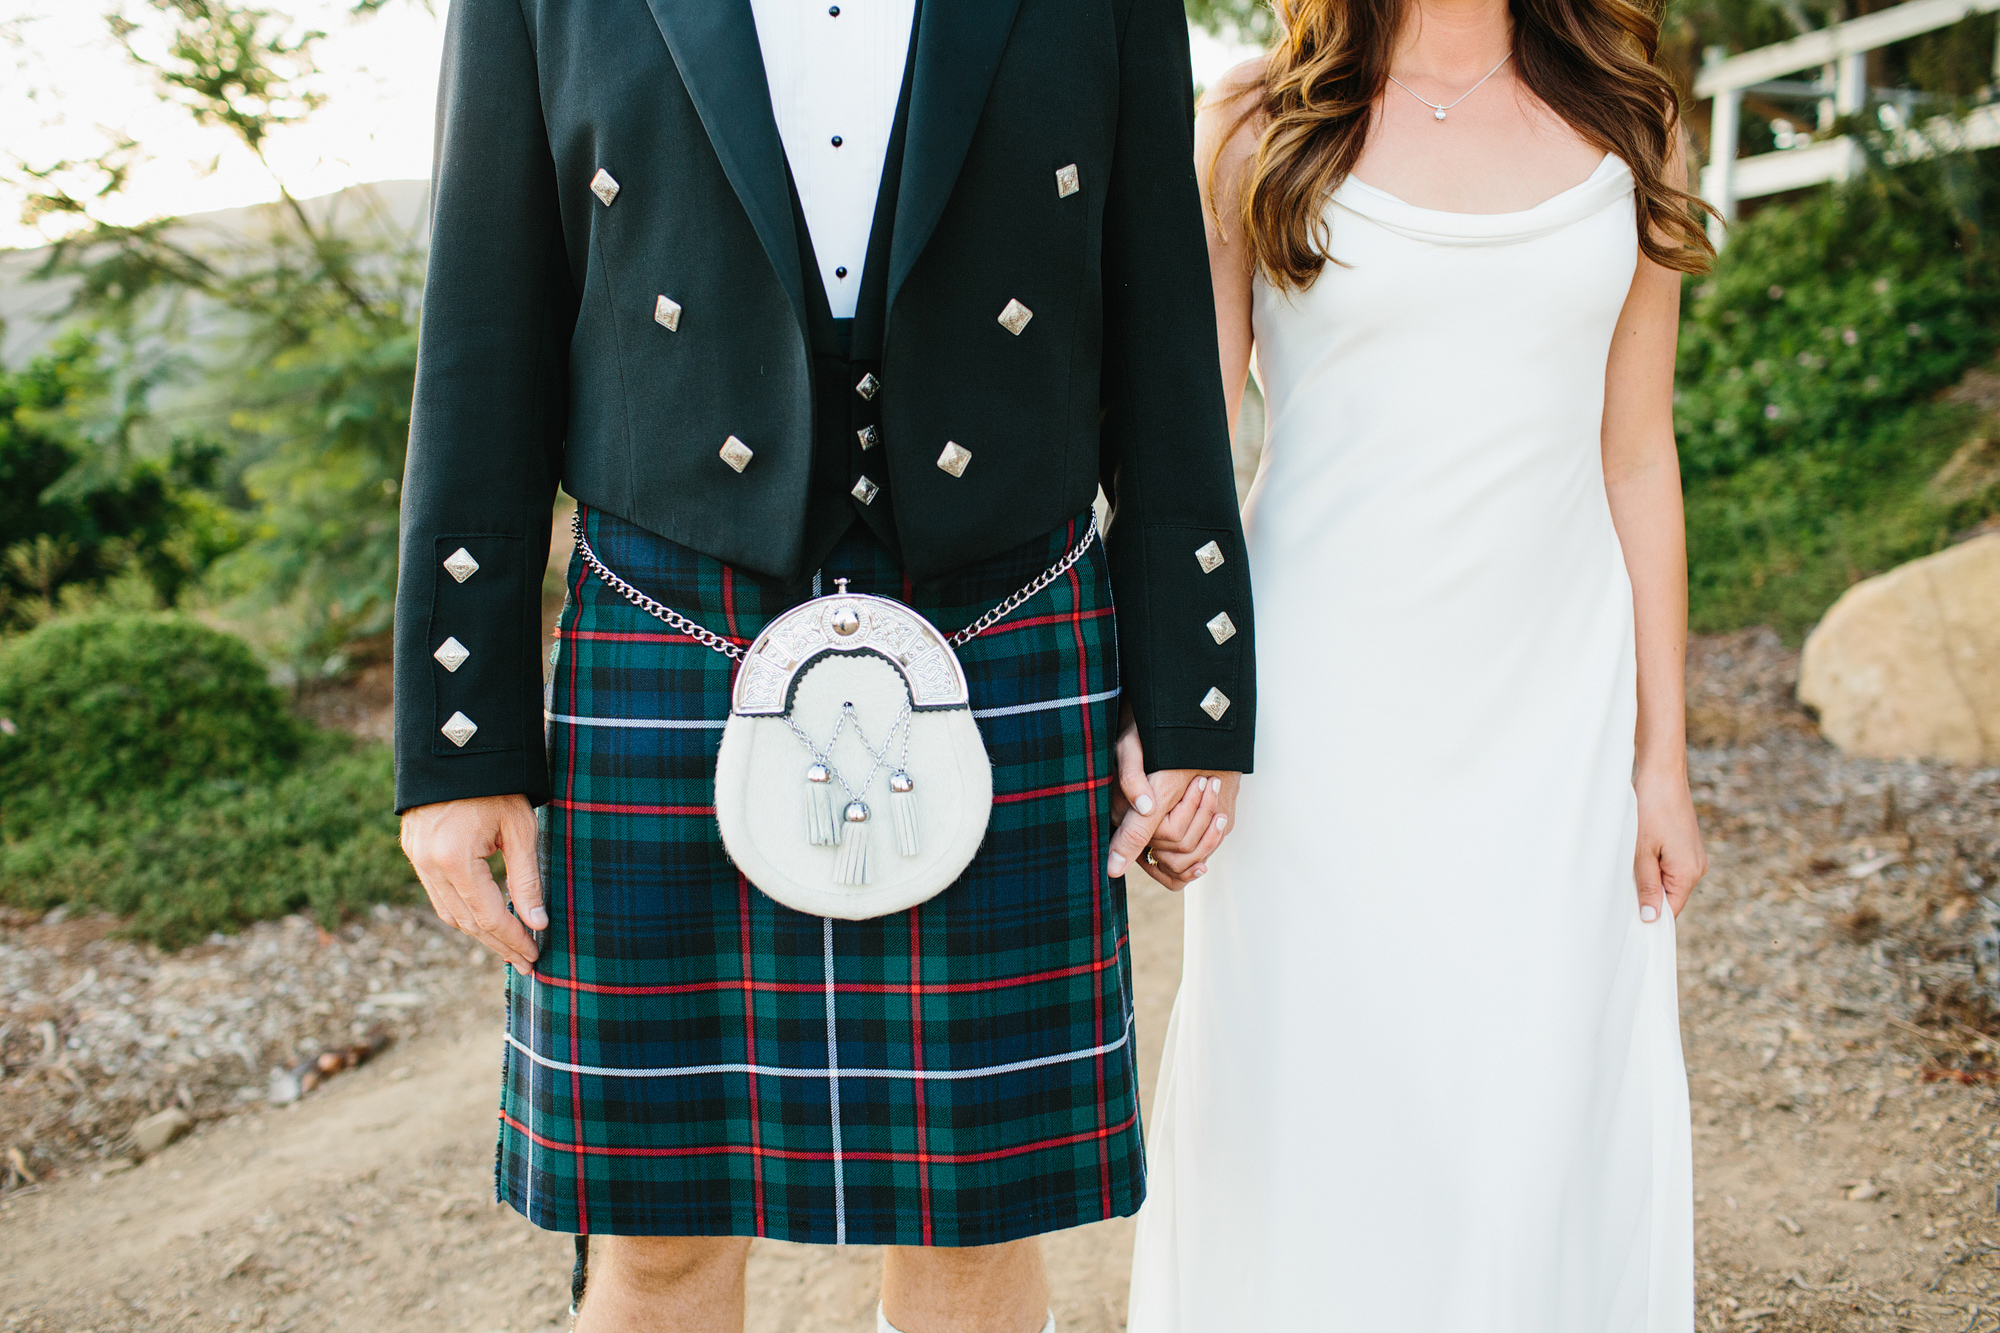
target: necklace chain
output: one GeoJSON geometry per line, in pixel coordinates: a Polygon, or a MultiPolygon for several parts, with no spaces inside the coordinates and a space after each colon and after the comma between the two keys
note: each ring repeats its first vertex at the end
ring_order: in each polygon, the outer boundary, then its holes
{"type": "Polygon", "coordinates": [[[1446,113],[1467,99],[1504,66],[1512,57],[1513,53],[1511,49],[1491,70],[1456,100],[1447,104],[1433,102],[1417,93],[1392,75],[1386,75],[1390,81],[1416,99],[1432,109],[1437,120],[1442,121],[1446,118],[1446,113]]]}

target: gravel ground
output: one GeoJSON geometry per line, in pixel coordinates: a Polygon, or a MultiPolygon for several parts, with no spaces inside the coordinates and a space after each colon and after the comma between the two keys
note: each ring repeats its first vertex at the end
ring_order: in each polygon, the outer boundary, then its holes
{"type": "MultiPolygon", "coordinates": [[[[561,1247],[487,1201],[499,968],[417,909],[383,909],[330,935],[295,917],[172,955],[117,937],[113,920],[0,917],[0,1251],[0,1313],[7,1329],[35,1333],[241,1326],[329,1330],[550,1328],[560,1321],[561,1247]],[[133,1171],[132,1125],[173,1105],[192,1112],[194,1136],[133,1171]],[[374,1054],[368,1069],[335,1072],[280,1111],[298,1076],[360,1048],[374,1054]]],[[[1792,697],[1797,655],[1763,632],[1699,640],[1690,665],[1691,769],[1715,865],[1681,925],[1681,1006],[1695,1113],[1700,1328],[1777,1332],[1862,1329],[2000,1333],[2000,771],[1848,759],[1826,745],[1792,697]]],[[[863,1330],[872,1325],[872,1255],[760,1246],[753,1330],[863,1330]]],[[[1066,1329],[1118,1329],[1127,1227],[1071,1232],[1051,1243],[1066,1329]]],[[[1178,967],[1178,903],[1134,885],[1144,1056],[1153,1060],[1178,967]]]]}
{"type": "Polygon", "coordinates": [[[459,1020],[498,991],[499,965],[421,909],[382,907],[330,934],[297,915],[173,954],[116,935],[116,920],[100,915],[68,921],[60,910],[39,918],[0,914],[0,1149],[6,1159],[0,1173],[11,1188],[54,1175],[124,1170],[135,1157],[129,1129],[143,1116],[177,1105],[198,1121],[215,1120],[269,1104],[290,1102],[373,1056],[393,1061],[396,1042],[459,1020]]]}

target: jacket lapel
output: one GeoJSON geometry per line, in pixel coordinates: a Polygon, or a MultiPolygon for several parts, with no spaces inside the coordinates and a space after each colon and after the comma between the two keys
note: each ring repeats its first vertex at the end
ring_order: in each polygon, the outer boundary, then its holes
{"type": "MultiPolygon", "coordinates": [[[[1021,0],[922,0],[906,151],[892,239],[888,302],[891,307],[943,213],[976,127],[1021,0]]],[[[653,0],[656,10],[673,0],[653,0]]]]}
{"type": "Polygon", "coordinates": [[[799,244],[790,204],[786,158],[772,110],[760,44],[748,0],[647,0],[719,159],[789,297],[802,329],[807,320],[799,244]]]}

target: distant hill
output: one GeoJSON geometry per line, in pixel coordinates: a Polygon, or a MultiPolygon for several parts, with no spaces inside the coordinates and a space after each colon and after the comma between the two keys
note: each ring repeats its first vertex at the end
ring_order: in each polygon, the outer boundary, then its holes
{"type": "MultiPolygon", "coordinates": [[[[17,368],[47,345],[61,328],[63,312],[71,297],[72,283],[35,281],[33,275],[46,259],[45,250],[0,250],[0,366],[17,368]]],[[[385,226],[427,244],[429,216],[429,182],[402,180],[361,185],[301,202],[316,223],[332,217],[343,227],[385,226]]],[[[205,237],[221,241],[252,237],[271,227],[280,205],[272,203],[186,216],[176,223],[172,234],[197,248],[205,237]]]]}

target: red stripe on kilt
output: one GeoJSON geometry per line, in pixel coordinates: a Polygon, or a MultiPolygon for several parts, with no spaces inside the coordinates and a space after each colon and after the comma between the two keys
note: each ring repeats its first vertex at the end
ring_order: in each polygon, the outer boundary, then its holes
{"type": "MultiPolygon", "coordinates": [[[[1091,693],[1089,650],[1083,631],[1081,579],[1073,565],[1068,573],[1072,594],[1072,625],[1078,652],[1079,690],[1085,697],[1091,693]]],[[[1089,819],[1093,884],[1092,901],[1093,945],[1096,960],[1102,962],[1102,899],[1096,869],[1101,853],[1099,824],[1095,800],[1089,804],[1089,819]]],[[[1091,710],[1087,706],[1082,710],[1084,723],[1086,775],[1095,787],[1095,742],[1091,710]]],[[[1099,1142],[1101,1186],[1104,1216],[1112,1215],[1108,1145],[1100,1134],[1099,1142]]],[[[1105,1059],[1101,1054],[1094,1060],[1099,1128],[1103,1129],[1105,1110],[1105,1059]]],[[[1098,1046],[1104,1045],[1103,990],[1099,987],[1092,992],[1098,1046]]],[[[1071,520],[1070,533],[1073,546],[1075,524],[1071,520]]]]}
{"type": "MultiPolygon", "coordinates": [[[[895,983],[835,983],[835,994],[936,995],[990,991],[1091,974],[1113,967],[1117,960],[1100,958],[1094,962],[1017,977],[953,983],[930,983],[919,986],[895,983]]],[[[761,982],[747,979],[651,986],[623,986],[600,983],[586,983],[571,979],[544,977],[543,984],[587,993],[632,996],[689,994],[736,990],[771,993],[824,994],[825,983],[761,982]]]]}
{"type": "Polygon", "coordinates": [[[988,630],[980,637],[1053,624],[1065,624],[1108,617],[1114,614],[1113,608],[1101,608],[1087,611],[1056,613],[1040,616],[1003,620],[988,630]]]}
{"type": "MultiPolygon", "coordinates": [[[[537,1133],[502,1110],[499,1119],[540,1146],[578,1156],[633,1157],[685,1157],[760,1153],[767,1157],[789,1160],[832,1162],[834,1153],[769,1148],[755,1149],[747,1145],[732,1144],[682,1148],[632,1148],[562,1143],[537,1133]]],[[[1102,1141],[1134,1127],[1138,1121],[1137,1111],[1118,1124],[1070,1135],[979,1153],[938,1153],[858,1152],[842,1150],[843,1160],[941,1164],[962,1164],[997,1160],[1065,1147],[1093,1140],[1102,1141]]]]}
{"type": "Polygon", "coordinates": [[[702,817],[712,817],[715,813],[714,806],[675,806],[575,801],[562,796],[551,802],[558,808],[568,812],[581,811],[588,813],[636,816],[702,817]]]}
{"type": "MultiPolygon", "coordinates": [[[[1093,777],[1087,781],[1033,789],[1017,793],[996,794],[993,798],[993,804],[1010,804],[1090,791],[1109,785],[1111,779],[1108,775],[1102,778],[1093,777]]],[[[1090,725],[1086,719],[1087,733],[1090,725]]],[[[1093,826],[1095,820],[1093,804],[1093,826]]],[[[1096,835],[1093,829],[1093,842],[1096,835]]]]}
{"type": "MultiPolygon", "coordinates": [[[[568,965],[573,979],[576,965],[574,806],[566,808],[564,817],[567,944],[568,965]]],[[[575,1184],[579,1234],[589,1234],[588,1206],[584,1185],[584,1165],[580,1151],[575,1166],[575,1184]]],[[[581,1075],[573,1071],[571,1100],[575,1136],[580,1144],[583,1137],[581,1075]]],[[[571,1065],[580,1064],[579,1014],[573,1001],[569,1006],[571,1065]]],[[[573,737],[567,749],[565,796],[574,791],[575,747],[573,737]]],[[[576,715],[576,663],[572,654],[569,661],[569,713],[576,715]]],[[[576,608],[576,618],[581,620],[584,571],[580,565],[571,599],[576,608]]],[[[587,525],[589,511],[579,503],[579,525],[587,525]]]]}
{"type": "Polygon", "coordinates": [[[754,1066],[747,1074],[750,1100],[754,1190],[758,1237],[767,1236],[761,1146],[761,1124],[757,1088],[754,1004],[753,959],[751,948],[749,884],[746,877],[739,874],[739,936],[742,957],[746,1064],[754,1066]]]}
{"type": "MultiPolygon", "coordinates": [[[[909,910],[912,1044],[915,1069],[920,1072],[924,1069],[924,1059],[921,967],[922,945],[920,906],[909,910]]],[[[931,1198],[928,1162],[922,1156],[928,1152],[926,1108],[924,1080],[918,1079],[913,1083],[919,1155],[919,1186],[922,1220],[922,1243],[927,1246],[933,1244],[931,1198]]]]}

